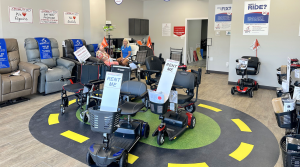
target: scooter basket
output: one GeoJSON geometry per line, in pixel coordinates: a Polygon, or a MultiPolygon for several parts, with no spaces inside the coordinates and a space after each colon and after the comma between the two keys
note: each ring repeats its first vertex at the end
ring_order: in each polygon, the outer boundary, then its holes
{"type": "Polygon", "coordinates": [[[169,104],[169,100],[168,100],[163,104],[161,104],[150,102],[150,108],[152,113],[156,114],[161,115],[165,114],[168,110],[169,104]]]}
{"type": "Polygon", "coordinates": [[[239,75],[246,75],[247,73],[247,69],[236,69],[236,74],[239,75]]]}
{"type": "MultiPolygon", "coordinates": [[[[282,154],[283,164],[284,167],[300,167],[300,152],[289,152],[285,149],[287,149],[286,144],[286,138],[287,136],[285,136],[280,140],[280,146],[282,154]]],[[[298,139],[300,139],[300,135],[296,135],[294,136],[289,136],[287,137],[294,137],[298,139]]]]}
{"type": "Polygon", "coordinates": [[[91,129],[92,131],[97,132],[112,134],[118,127],[120,118],[120,112],[114,112],[100,111],[100,106],[95,106],[90,108],[89,109],[90,119],[91,129]]]}
{"type": "Polygon", "coordinates": [[[281,86],[282,82],[282,79],[286,79],[287,74],[277,74],[278,85],[279,83],[281,86]]]}
{"type": "Polygon", "coordinates": [[[290,111],[281,113],[275,113],[276,119],[279,127],[281,128],[292,129],[296,127],[297,124],[296,117],[297,119],[296,110],[292,110],[294,111],[290,111]]]}

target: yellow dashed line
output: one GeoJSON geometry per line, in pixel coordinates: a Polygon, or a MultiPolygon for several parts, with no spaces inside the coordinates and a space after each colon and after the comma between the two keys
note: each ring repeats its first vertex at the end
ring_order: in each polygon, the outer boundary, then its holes
{"type": "Polygon", "coordinates": [[[79,134],[71,131],[69,130],[60,134],[61,135],[72,140],[76,141],[80,143],[82,143],[89,139],[89,138],[79,134]]]}
{"type": "Polygon", "coordinates": [[[176,164],[170,163],[169,162],[168,167],[209,167],[205,162],[204,163],[200,163],[190,164],[176,164]]]}
{"type": "Polygon", "coordinates": [[[59,114],[50,114],[48,118],[48,124],[51,125],[58,124],[59,122],[59,114]]]}
{"type": "Polygon", "coordinates": [[[212,110],[212,111],[219,112],[223,110],[207,105],[203,104],[201,104],[197,105],[200,107],[201,107],[212,110]]]}
{"type": "Polygon", "coordinates": [[[129,153],[128,156],[128,163],[133,164],[139,157],[129,153]]]}
{"type": "Polygon", "coordinates": [[[74,100],[69,101],[69,105],[70,105],[76,102],[76,99],[72,99],[74,100]]]}
{"type": "Polygon", "coordinates": [[[247,143],[245,143],[241,142],[240,146],[233,152],[230,154],[228,155],[231,157],[239,161],[242,161],[244,159],[250,154],[254,147],[255,146],[247,143]]]}
{"type": "Polygon", "coordinates": [[[242,120],[238,119],[232,119],[232,120],[239,128],[242,132],[253,132],[251,130],[242,120]]]}

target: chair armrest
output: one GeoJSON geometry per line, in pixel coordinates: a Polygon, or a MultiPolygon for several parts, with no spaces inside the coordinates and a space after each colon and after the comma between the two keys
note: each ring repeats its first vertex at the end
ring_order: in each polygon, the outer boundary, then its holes
{"type": "Polygon", "coordinates": [[[21,70],[22,71],[30,74],[32,79],[31,92],[31,94],[35,94],[37,91],[38,78],[40,75],[40,69],[41,67],[37,65],[26,62],[20,62],[19,65],[19,70],[21,70]]]}
{"type": "Polygon", "coordinates": [[[143,70],[143,72],[156,73],[160,73],[162,71],[154,70],[143,70]]]}
{"type": "Polygon", "coordinates": [[[185,87],[178,85],[172,85],[173,88],[183,89],[185,87]]]}
{"type": "Polygon", "coordinates": [[[42,63],[38,62],[28,62],[28,63],[39,66],[40,68],[40,72],[47,72],[48,70],[48,66],[42,63]]]}
{"type": "Polygon", "coordinates": [[[65,57],[61,57],[61,59],[62,59],[74,62],[76,65],[81,65],[81,63],[77,60],[65,57]]]}
{"type": "Polygon", "coordinates": [[[75,63],[71,61],[64,59],[59,58],[58,60],[57,58],[57,64],[58,66],[62,66],[66,68],[71,72],[72,72],[72,70],[75,65],[75,63]]]}
{"type": "Polygon", "coordinates": [[[104,83],[104,80],[90,80],[89,83],[94,84],[100,84],[104,83]]]}
{"type": "Polygon", "coordinates": [[[92,57],[92,56],[88,58],[88,61],[100,63],[103,62],[101,60],[95,57],[92,57]]]}
{"type": "Polygon", "coordinates": [[[146,90],[144,93],[139,96],[142,97],[142,98],[146,96],[148,93],[146,90]]]}

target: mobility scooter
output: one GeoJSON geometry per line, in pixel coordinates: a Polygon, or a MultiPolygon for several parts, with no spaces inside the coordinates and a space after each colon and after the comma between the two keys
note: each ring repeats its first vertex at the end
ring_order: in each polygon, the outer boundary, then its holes
{"type": "Polygon", "coordinates": [[[242,75],[242,79],[239,79],[237,83],[237,86],[232,87],[231,90],[231,94],[234,95],[236,91],[237,92],[243,94],[248,94],[250,98],[252,98],[254,93],[254,90],[258,90],[259,86],[257,82],[255,80],[248,78],[248,75],[256,75],[259,73],[260,67],[261,62],[260,64],[258,57],[244,56],[240,59],[238,59],[236,60],[237,64],[236,71],[237,75],[242,75]],[[246,78],[243,77],[246,76],[246,78]]]}
{"type": "MultiPolygon", "coordinates": [[[[120,167],[126,167],[127,165],[128,154],[138,141],[143,137],[148,138],[150,130],[148,123],[141,120],[135,120],[130,118],[141,110],[146,104],[143,103],[124,101],[119,102],[119,109],[115,112],[110,112],[101,110],[101,107],[97,106],[89,109],[91,120],[91,131],[103,133],[103,142],[100,144],[92,144],[89,148],[86,156],[86,160],[88,165],[96,165],[102,167],[106,167],[112,163],[118,163],[120,167]],[[120,120],[120,115],[127,115],[129,118],[120,120]]],[[[148,95],[147,91],[147,87],[144,83],[137,81],[127,81],[122,84],[121,91],[121,95],[135,95],[136,97],[143,98],[148,95]]]]}
{"type": "Polygon", "coordinates": [[[175,139],[179,136],[186,130],[189,128],[192,129],[196,126],[196,119],[191,112],[184,110],[181,106],[185,106],[187,102],[193,104],[197,101],[198,89],[199,85],[201,82],[201,73],[202,71],[200,67],[197,71],[191,70],[191,72],[181,71],[177,71],[174,82],[173,83],[172,90],[176,91],[176,89],[186,89],[193,90],[186,95],[178,94],[178,104],[174,103],[174,111],[169,110],[169,99],[164,104],[160,104],[154,103],[150,101],[150,106],[151,112],[160,115],[159,119],[163,120],[162,121],[158,128],[154,132],[151,136],[157,136],[157,144],[160,145],[164,144],[165,137],[169,137],[170,142],[175,139]],[[196,86],[196,101],[191,101],[194,96],[194,92],[193,91],[196,86]]]}

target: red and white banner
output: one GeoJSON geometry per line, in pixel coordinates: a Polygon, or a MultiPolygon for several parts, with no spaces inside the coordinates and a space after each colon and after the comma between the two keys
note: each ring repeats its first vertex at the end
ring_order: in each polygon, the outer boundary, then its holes
{"type": "Polygon", "coordinates": [[[75,12],[64,12],[64,23],[67,24],[77,24],[78,26],[79,22],[79,13],[75,12]]]}
{"type": "Polygon", "coordinates": [[[40,10],[40,24],[58,24],[58,11],[54,10],[40,10]]]}
{"type": "Polygon", "coordinates": [[[173,32],[174,36],[180,37],[185,35],[185,26],[174,26],[174,31],[173,32]]]}
{"type": "Polygon", "coordinates": [[[33,23],[33,10],[29,8],[17,7],[9,7],[9,11],[10,23],[33,23]]]}

